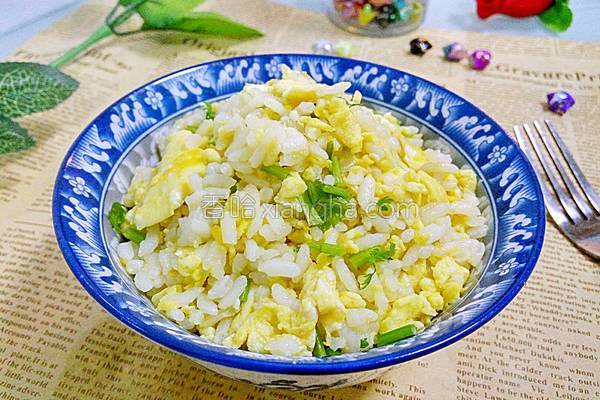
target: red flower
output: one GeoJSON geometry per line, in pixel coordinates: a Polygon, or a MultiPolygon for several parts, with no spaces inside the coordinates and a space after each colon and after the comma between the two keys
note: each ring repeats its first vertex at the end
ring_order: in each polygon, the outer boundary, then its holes
{"type": "Polygon", "coordinates": [[[534,16],[539,14],[549,8],[554,4],[554,0],[477,0],[477,12],[480,18],[485,19],[494,14],[504,14],[512,17],[521,18],[534,16]]]}

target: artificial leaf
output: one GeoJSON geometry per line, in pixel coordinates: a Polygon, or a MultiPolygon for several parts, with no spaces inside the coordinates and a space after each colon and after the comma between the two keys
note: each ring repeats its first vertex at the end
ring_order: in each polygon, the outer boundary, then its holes
{"type": "Polygon", "coordinates": [[[217,13],[211,12],[194,12],[178,21],[173,21],[167,25],[164,24],[156,25],[145,19],[142,29],[149,30],[159,29],[168,30],[172,30],[195,33],[199,33],[213,35],[218,35],[236,39],[258,37],[263,35],[260,31],[232,20],[227,17],[217,13]]]}
{"type": "Polygon", "coordinates": [[[568,4],[568,0],[556,0],[553,6],[543,12],[539,16],[540,20],[546,25],[552,29],[561,32],[566,31],[570,26],[572,22],[573,18],[573,14],[568,4]]]}
{"type": "Polygon", "coordinates": [[[34,63],[12,62],[0,63],[0,114],[9,118],[17,117],[46,110],[54,107],[70,96],[78,86],[78,82],[69,76],[50,66],[34,63]]]}
{"type": "Polygon", "coordinates": [[[6,117],[0,116],[0,154],[3,154],[21,151],[32,147],[35,143],[34,138],[29,135],[27,131],[17,123],[6,117]]]}
{"type": "MultiPolygon", "coordinates": [[[[137,7],[137,11],[143,19],[145,24],[153,27],[153,29],[166,29],[179,21],[183,18],[189,16],[197,6],[204,2],[204,0],[147,0],[137,7]]],[[[120,0],[119,3],[124,6],[129,6],[136,0],[120,0]]]]}

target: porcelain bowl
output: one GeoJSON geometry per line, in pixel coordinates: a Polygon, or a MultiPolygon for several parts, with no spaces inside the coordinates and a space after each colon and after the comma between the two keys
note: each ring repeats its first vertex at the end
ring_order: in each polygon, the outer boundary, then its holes
{"type": "Polygon", "coordinates": [[[226,376],[266,387],[299,390],[313,390],[357,384],[377,376],[393,366],[441,349],[475,331],[499,313],[518,293],[534,268],[542,246],[545,226],[545,213],[541,190],[532,167],[524,155],[498,124],[467,100],[433,83],[403,71],[363,61],[318,55],[274,54],[225,59],[194,66],[165,76],[136,89],[107,108],[85,128],[68,151],[58,172],[53,199],[53,219],[57,239],[68,265],[90,295],[114,317],[148,339],[192,359],[209,369],[226,376]],[[366,102],[378,109],[392,112],[403,120],[420,127],[426,139],[440,139],[458,165],[468,163],[479,176],[478,194],[482,200],[483,214],[488,217],[490,225],[483,264],[472,275],[462,298],[416,336],[398,343],[360,353],[348,354],[321,359],[310,357],[295,358],[252,353],[215,344],[187,331],[158,313],[147,298],[137,291],[114,254],[117,239],[106,218],[109,206],[125,192],[133,170],[142,160],[155,158],[153,140],[170,126],[176,118],[197,107],[202,102],[225,98],[241,90],[245,83],[261,83],[280,76],[283,64],[305,71],[318,82],[330,84],[342,81],[352,82],[351,91],[360,89],[366,102]]]}

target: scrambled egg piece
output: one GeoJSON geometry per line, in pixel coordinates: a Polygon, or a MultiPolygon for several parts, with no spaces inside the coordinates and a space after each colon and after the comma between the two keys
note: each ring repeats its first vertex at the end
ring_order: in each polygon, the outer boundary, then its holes
{"type": "Polygon", "coordinates": [[[281,187],[278,193],[275,198],[275,202],[280,202],[286,200],[293,200],[305,192],[307,188],[306,184],[298,172],[292,172],[282,181],[281,187]]]}

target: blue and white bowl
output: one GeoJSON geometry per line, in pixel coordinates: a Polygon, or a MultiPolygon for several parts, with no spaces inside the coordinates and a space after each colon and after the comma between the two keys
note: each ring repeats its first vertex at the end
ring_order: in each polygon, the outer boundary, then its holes
{"type": "Polygon", "coordinates": [[[140,87],[108,107],[78,137],[67,153],[57,176],[53,200],[53,219],[58,242],[68,264],[85,289],[110,313],[127,326],[150,340],[190,358],[209,369],[226,376],[267,387],[301,390],[319,389],[356,384],[373,378],[395,365],[438,350],[466,336],[490,320],[514,298],[532,272],[542,247],[545,225],[545,214],[540,187],[529,161],[497,123],[468,101],[437,85],[413,75],[384,66],[356,60],[316,55],[278,54],[234,58],[205,63],[173,73],[140,87]],[[280,66],[285,65],[305,71],[317,81],[329,84],[344,81],[352,82],[352,90],[361,90],[365,101],[380,109],[391,111],[409,123],[421,127],[426,138],[440,138],[447,143],[457,164],[469,163],[481,180],[479,191],[492,228],[487,238],[484,262],[471,279],[468,290],[458,303],[438,317],[434,323],[416,336],[393,345],[373,349],[367,352],[343,355],[322,359],[307,357],[295,358],[258,354],[217,345],[187,331],[158,313],[146,297],[138,292],[116,258],[114,248],[117,239],[106,219],[109,205],[125,191],[133,170],[142,160],[153,157],[153,137],[168,128],[175,118],[197,107],[201,101],[222,99],[241,90],[245,83],[261,83],[280,76],[280,66]]]}

